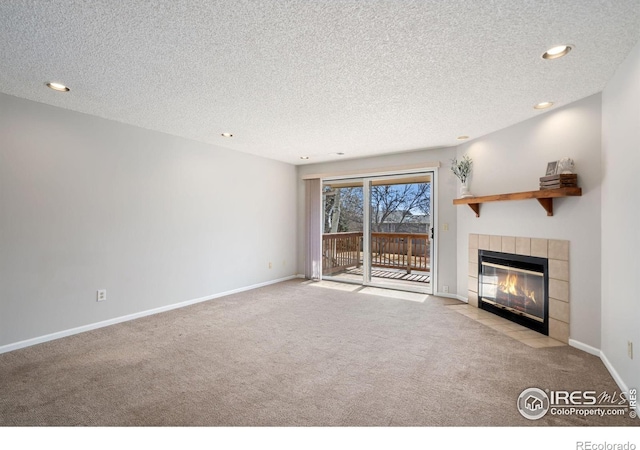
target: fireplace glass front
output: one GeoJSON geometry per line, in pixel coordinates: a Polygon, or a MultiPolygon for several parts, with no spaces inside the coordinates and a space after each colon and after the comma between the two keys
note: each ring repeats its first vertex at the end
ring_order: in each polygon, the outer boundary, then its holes
{"type": "Polygon", "coordinates": [[[481,251],[479,269],[479,293],[480,307],[522,324],[537,331],[548,334],[547,290],[548,282],[545,275],[547,266],[546,259],[499,253],[495,252],[481,251]]]}

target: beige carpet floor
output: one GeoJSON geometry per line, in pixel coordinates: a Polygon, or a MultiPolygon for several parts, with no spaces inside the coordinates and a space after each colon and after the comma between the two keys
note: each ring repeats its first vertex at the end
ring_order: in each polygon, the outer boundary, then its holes
{"type": "Polygon", "coordinates": [[[421,302],[312,286],[302,280],[294,280],[65,338],[0,355],[0,426],[477,426],[615,426],[638,425],[639,421],[623,417],[546,416],[534,422],[521,417],[516,408],[517,397],[526,388],[620,392],[599,358],[568,346],[536,349],[526,345],[446,307],[457,301],[433,297],[421,302]]]}

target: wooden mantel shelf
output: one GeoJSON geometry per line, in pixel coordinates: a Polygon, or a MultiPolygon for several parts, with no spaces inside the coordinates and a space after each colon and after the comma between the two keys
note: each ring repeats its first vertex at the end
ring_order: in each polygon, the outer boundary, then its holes
{"type": "Polygon", "coordinates": [[[512,193],[485,196],[454,199],[452,204],[457,205],[467,204],[475,213],[478,218],[480,215],[480,204],[488,202],[505,201],[515,200],[536,199],[547,212],[547,216],[553,216],[553,198],[558,198],[572,196],[582,196],[582,189],[578,187],[566,187],[562,188],[512,193]]]}

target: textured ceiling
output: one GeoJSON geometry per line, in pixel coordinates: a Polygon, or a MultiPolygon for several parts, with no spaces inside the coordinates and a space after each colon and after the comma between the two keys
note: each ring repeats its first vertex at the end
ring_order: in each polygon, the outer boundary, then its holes
{"type": "Polygon", "coordinates": [[[537,0],[533,1],[497,0],[342,0],[185,0],[163,1],[81,0],[9,0],[0,2],[0,92],[295,164],[455,145],[457,135],[478,137],[544,112],[532,109],[533,104],[550,99],[560,106],[601,91],[617,67],[640,37],[640,0],[537,0]],[[548,61],[539,56],[549,47],[566,42],[576,46],[565,58],[548,61]],[[69,84],[71,92],[64,94],[45,88],[47,80],[69,84]],[[233,132],[234,138],[221,138],[221,132],[233,132]],[[301,162],[301,154],[311,158],[301,162]]]}

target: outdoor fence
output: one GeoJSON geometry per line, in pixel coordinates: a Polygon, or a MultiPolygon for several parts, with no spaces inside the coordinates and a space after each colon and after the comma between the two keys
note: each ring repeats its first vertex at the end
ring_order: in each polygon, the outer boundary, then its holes
{"type": "MultiPolygon", "coordinates": [[[[414,270],[425,272],[430,272],[430,244],[429,235],[425,233],[386,233],[372,232],[371,237],[371,266],[374,267],[406,270],[407,274],[414,270]]],[[[363,262],[363,232],[348,232],[346,233],[329,233],[323,234],[323,273],[328,275],[345,270],[352,267],[360,267],[363,262]]]]}

